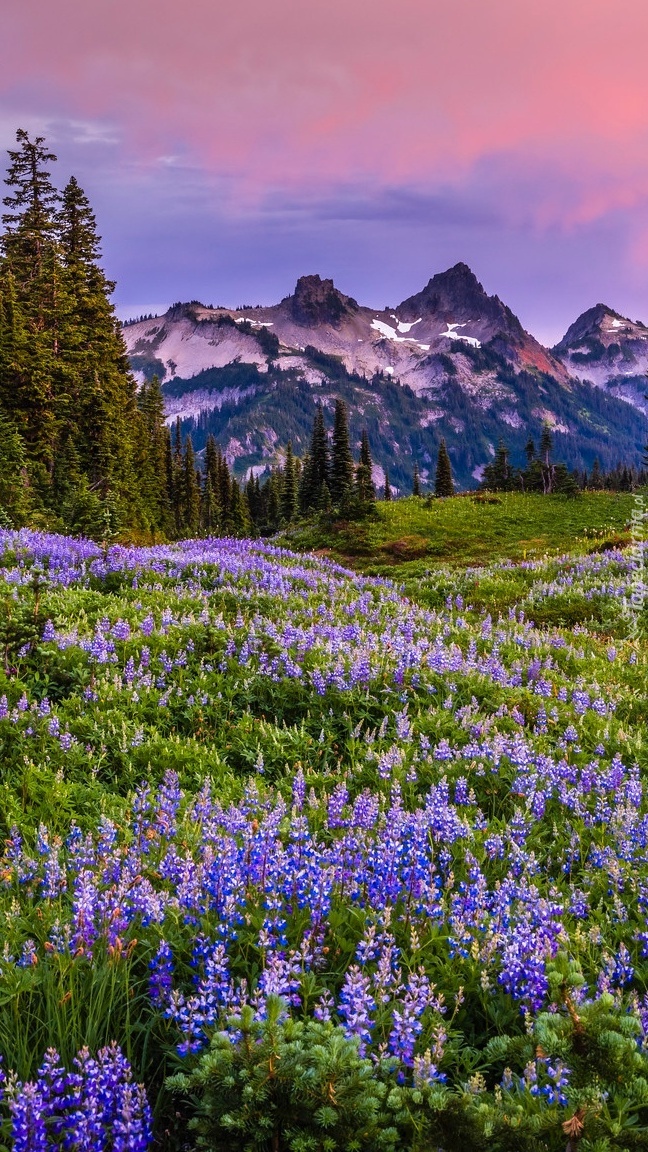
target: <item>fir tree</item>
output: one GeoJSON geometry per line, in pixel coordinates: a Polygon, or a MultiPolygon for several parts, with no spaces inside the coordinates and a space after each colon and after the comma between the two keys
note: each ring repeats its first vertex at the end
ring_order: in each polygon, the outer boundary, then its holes
{"type": "Polygon", "coordinates": [[[230,506],[227,525],[229,533],[234,537],[241,538],[251,535],[251,520],[246,497],[242,492],[236,479],[232,479],[231,485],[230,506]]]}
{"type": "Polygon", "coordinates": [[[551,461],[551,454],[553,447],[553,440],[549,424],[545,421],[543,424],[540,442],[540,458],[542,473],[542,483],[544,495],[551,493],[554,487],[554,468],[551,461]]]}
{"type": "Polygon", "coordinates": [[[482,487],[492,491],[509,491],[515,486],[515,475],[510,465],[508,449],[504,441],[500,439],[494,458],[484,469],[482,487]]]}
{"type": "Polygon", "coordinates": [[[392,492],[389,479],[389,474],[387,469],[385,469],[385,477],[383,493],[383,499],[386,501],[391,501],[392,497],[392,492]]]}
{"type": "Polygon", "coordinates": [[[294,518],[297,510],[297,483],[292,445],[292,441],[288,441],[281,483],[280,512],[281,517],[286,523],[290,523],[294,518]]]}
{"type": "Polygon", "coordinates": [[[212,535],[217,527],[218,519],[218,511],[210,474],[205,471],[200,498],[200,525],[204,534],[208,536],[212,535]]]}
{"type": "Polygon", "coordinates": [[[155,374],[150,381],[144,381],[137,398],[140,417],[140,442],[136,457],[138,484],[153,536],[157,530],[168,532],[172,530],[171,515],[171,503],[169,497],[167,471],[168,432],[164,419],[164,402],[158,378],[155,374]]]}
{"type": "Polygon", "coordinates": [[[308,463],[304,470],[304,478],[302,486],[304,511],[315,508],[321,507],[324,486],[328,489],[330,498],[330,462],[329,443],[324,421],[322,406],[318,404],[314,419],[308,463]]]}
{"type": "Polygon", "coordinates": [[[53,248],[56,228],[55,215],[59,197],[50,179],[49,164],[57,160],[56,155],[46,150],[44,137],[37,137],[32,141],[25,129],[18,129],[16,136],[19,149],[9,151],[10,165],[5,182],[11,190],[3,202],[9,210],[2,215],[4,234],[2,238],[3,251],[21,293],[33,303],[39,303],[33,292],[34,281],[40,280],[44,276],[47,252],[53,248]]]}
{"type": "Polygon", "coordinates": [[[354,479],[354,464],[351,452],[347,407],[343,400],[337,399],[335,403],[330,490],[333,503],[339,506],[343,505],[352,492],[354,479]]]}
{"type": "MultiPolygon", "coordinates": [[[[141,503],[141,485],[134,483],[133,454],[137,436],[136,388],[130,370],[123,339],[110,299],[115,284],[108,280],[100,266],[100,243],[94,215],[84,192],[73,176],[64,190],[57,219],[58,238],[64,269],[64,283],[72,314],[61,318],[60,360],[79,437],[79,447],[84,470],[93,486],[104,496],[111,490],[116,491],[124,504],[141,503]]],[[[153,506],[147,509],[149,519],[162,524],[163,516],[160,506],[161,493],[148,490],[153,506]]],[[[161,440],[158,430],[150,443],[151,457],[149,468],[159,473],[161,440]]],[[[151,393],[151,404],[158,388],[151,393]]]]}
{"type": "Polygon", "coordinates": [[[26,458],[24,445],[12,421],[0,409],[0,520],[4,527],[21,526],[25,521],[30,505],[30,495],[27,481],[26,458]]]}
{"type": "Polygon", "coordinates": [[[363,430],[361,437],[360,459],[356,472],[356,493],[358,501],[362,505],[374,503],[376,498],[376,492],[372,477],[373,466],[368,435],[367,431],[363,430]]]}
{"type": "Polygon", "coordinates": [[[441,439],[438,454],[435,478],[435,494],[439,497],[449,497],[454,495],[454,485],[450,459],[447,450],[445,439],[441,439]]]}
{"type": "Polygon", "coordinates": [[[420,497],[421,493],[420,478],[419,468],[417,462],[415,462],[414,466],[412,486],[412,495],[416,497],[420,497]]]}
{"type": "Polygon", "coordinates": [[[17,133],[18,149],[9,152],[10,164],[6,182],[10,191],[3,201],[8,210],[3,216],[4,233],[1,239],[0,293],[6,325],[2,342],[3,362],[0,366],[0,402],[15,425],[25,445],[27,458],[40,462],[51,477],[56,445],[55,381],[57,374],[55,362],[58,349],[58,314],[63,291],[56,262],[55,215],[58,198],[50,179],[48,164],[57,158],[45,149],[42,136],[31,141],[26,131],[19,129],[17,133]]]}
{"type": "Polygon", "coordinates": [[[184,533],[190,536],[195,536],[198,532],[200,521],[200,484],[196,469],[195,458],[191,436],[186,436],[182,465],[182,526],[184,533]]]}
{"type": "Polygon", "coordinates": [[[85,195],[73,177],[60,198],[50,180],[49,165],[56,159],[39,136],[33,142],[22,128],[17,134],[18,148],[10,152],[4,233],[0,241],[0,404],[24,446],[26,473],[33,497],[47,517],[58,514],[69,524],[70,508],[83,506],[84,524],[96,521],[99,535],[119,521],[139,528],[168,529],[163,508],[168,497],[164,463],[165,435],[156,417],[156,435],[147,435],[145,408],[154,401],[151,393],[138,409],[135,383],[131,374],[120,327],[109,299],[114,287],[99,266],[100,249],[94,216],[85,195]],[[69,457],[72,471],[64,484],[61,473],[61,458],[69,457]],[[78,492],[74,500],[70,491],[72,475],[78,492]],[[74,436],[74,452],[68,444],[70,429],[74,436]],[[60,504],[66,488],[65,509],[60,504]]]}

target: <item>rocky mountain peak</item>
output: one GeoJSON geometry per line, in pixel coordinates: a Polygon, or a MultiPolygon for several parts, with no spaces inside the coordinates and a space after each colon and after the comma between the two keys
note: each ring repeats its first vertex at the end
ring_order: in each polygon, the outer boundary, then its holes
{"type": "Polygon", "coordinates": [[[450,268],[432,277],[422,291],[404,301],[399,308],[399,313],[434,316],[444,321],[464,321],[478,316],[483,324],[491,328],[493,335],[501,333],[519,340],[525,335],[521,324],[508,307],[496,296],[489,296],[469,266],[462,261],[450,268]]]}
{"type": "Polygon", "coordinates": [[[298,324],[305,326],[329,324],[337,328],[345,315],[356,310],[358,306],[355,300],[343,294],[335,287],[332,279],[322,279],[318,274],[299,277],[294,293],[288,300],[292,317],[298,324]]]}
{"type": "Polygon", "coordinates": [[[584,341],[595,339],[607,346],[610,342],[618,343],[620,339],[630,340],[645,339],[648,330],[645,325],[638,321],[631,321],[605,304],[600,302],[579,315],[556,346],[554,351],[560,355],[568,352],[584,341]]]}

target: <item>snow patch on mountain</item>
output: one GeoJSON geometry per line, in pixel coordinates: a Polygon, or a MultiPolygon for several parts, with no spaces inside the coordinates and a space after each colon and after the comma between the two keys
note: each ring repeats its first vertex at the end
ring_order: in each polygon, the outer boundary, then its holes
{"type": "Polygon", "coordinates": [[[463,341],[472,346],[477,348],[481,347],[481,341],[473,337],[457,333],[454,329],[466,327],[467,323],[453,323],[447,322],[447,331],[440,333],[440,337],[445,337],[449,339],[463,341]]]}
{"type": "MultiPolygon", "coordinates": [[[[430,345],[419,342],[412,338],[405,336],[400,336],[394,327],[381,320],[374,318],[371,323],[371,328],[377,331],[384,337],[400,344],[413,344],[425,351],[429,351],[430,345]]],[[[411,325],[406,325],[402,330],[407,331],[411,325]]]]}

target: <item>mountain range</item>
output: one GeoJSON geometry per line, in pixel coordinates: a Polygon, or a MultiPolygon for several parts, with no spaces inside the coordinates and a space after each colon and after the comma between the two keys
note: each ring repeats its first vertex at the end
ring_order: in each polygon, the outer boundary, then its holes
{"type": "Polygon", "coordinates": [[[446,439],[457,481],[463,488],[475,485],[501,437],[510,445],[513,461],[521,461],[529,435],[537,441],[544,421],[553,429],[556,455],[571,467],[590,469],[596,456],[604,469],[622,461],[636,464],[648,434],[645,374],[648,370],[648,328],[600,304],[579,316],[553,350],[541,345],[497,296],[488,295],[469,267],[462,263],[432,277],[422,291],[383,311],[364,306],[318,275],[301,276],[293,293],[274,306],[244,306],[236,309],[193,302],[174,304],[164,315],[127,323],[123,329],[132,368],[140,381],[157,373],[162,383],[168,423],[180,419],[183,434],[190,432],[199,453],[211,431],[239,475],[261,471],[280,457],[289,438],[298,455],[307,449],[316,403],[330,412],[338,395],[348,403],[353,441],[358,442],[364,426],[368,431],[379,482],[387,469],[396,487],[407,489],[416,460],[424,482],[430,482],[440,438],[446,439]]]}

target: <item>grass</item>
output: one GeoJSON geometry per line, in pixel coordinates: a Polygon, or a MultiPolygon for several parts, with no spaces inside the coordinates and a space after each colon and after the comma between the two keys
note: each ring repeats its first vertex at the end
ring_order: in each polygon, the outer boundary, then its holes
{"type": "Polygon", "coordinates": [[[486,497],[472,493],[442,500],[412,497],[377,504],[375,515],[359,522],[299,525],[285,533],[286,543],[291,547],[323,553],[365,574],[419,578],[439,564],[460,568],[479,566],[505,559],[519,561],[568,552],[600,550],[630,542],[629,525],[634,499],[632,493],[590,492],[574,498],[507,493],[486,497]]]}

